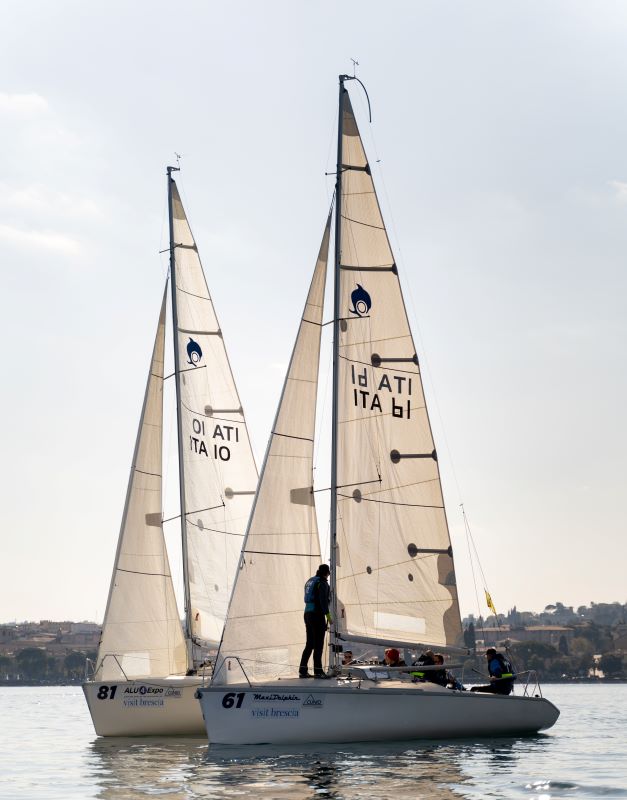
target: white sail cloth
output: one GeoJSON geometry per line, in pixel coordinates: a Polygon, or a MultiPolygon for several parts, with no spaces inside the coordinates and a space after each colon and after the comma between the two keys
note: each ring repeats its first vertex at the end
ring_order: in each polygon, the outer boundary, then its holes
{"type": "Polygon", "coordinates": [[[220,328],[209,292],[194,239],[184,211],[176,184],[172,181],[172,201],[178,323],[177,339],[179,356],[185,502],[185,534],[187,541],[187,567],[189,582],[191,635],[204,643],[219,643],[244,536],[257,483],[257,473],[241,403],[234,381],[220,328]]]}
{"type": "Polygon", "coordinates": [[[111,585],[99,648],[95,679],[104,681],[185,674],[187,667],[186,649],[177,607],[162,528],[162,430],[166,285],[162,305],[130,476],[111,585]]]}
{"type": "Polygon", "coordinates": [[[337,543],[337,630],[341,635],[449,646],[460,645],[461,628],[453,561],[435,451],[415,348],[409,326],[397,272],[366,157],[348,94],[343,90],[341,209],[339,383],[337,543]]]}
{"type": "Polygon", "coordinates": [[[214,683],[236,682],[244,679],[238,662],[251,682],[264,681],[295,673],[304,644],[303,601],[304,582],[315,572],[321,558],[313,490],[313,455],[321,328],[328,253],[330,218],[326,226],[318,258],[261,473],[258,490],[245,542],[214,675],[214,683]]]}

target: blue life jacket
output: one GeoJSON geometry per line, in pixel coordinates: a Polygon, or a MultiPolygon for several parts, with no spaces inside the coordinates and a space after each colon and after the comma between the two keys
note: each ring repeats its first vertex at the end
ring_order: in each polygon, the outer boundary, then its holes
{"type": "Polygon", "coordinates": [[[317,605],[320,606],[316,602],[318,599],[318,585],[320,581],[320,578],[317,574],[306,581],[304,589],[305,612],[315,611],[317,605]]]}
{"type": "Polygon", "coordinates": [[[499,653],[497,653],[490,661],[488,669],[489,668],[490,675],[503,679],[515,680],[516,676],[511,663],[506,657],[499,653]],[[501,674],[497,675],[500,670],[501,674]]]}

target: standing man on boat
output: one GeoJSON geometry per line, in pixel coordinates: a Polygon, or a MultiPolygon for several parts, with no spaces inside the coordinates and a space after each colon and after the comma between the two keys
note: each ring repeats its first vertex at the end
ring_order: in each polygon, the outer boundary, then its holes
{"type": "Polygon", "coordinates": [[[328,580],[331,571],[327,564],[321,564],[318,569],[315,576],[311,577],[305,584],[304,591],[304,598],[305,606],[304,617],[306,632],[306,644],[302,654],[299,670],[299,678],[327,678],[322,666],[322,654],[327,624],[332,622],[329,609],[330,591],[328,580]],[[308,662],[312,652],[314,671],[313,677],[308,671],[308,662]]]}
{"type": "Polygon", "coordinates": [[[493,648],[488,648],[486,652],[486,656],[490,678],[490,684],[482,686],[476,686],[471,688],[472,692],[494,693],[496,694],[509,695],[513,689],[513,684],[516,677],[511,662],[505,656],[498,652],[493,648]]]}

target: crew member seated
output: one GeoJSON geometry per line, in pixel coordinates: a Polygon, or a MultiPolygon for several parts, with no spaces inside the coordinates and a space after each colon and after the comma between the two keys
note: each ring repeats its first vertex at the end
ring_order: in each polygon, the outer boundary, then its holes
{"type": "Polygon", "coordinates": [[[513,684],[516,677],[511,663],[508,658],[502,654],[497,652],[495,648],[488,648],[485,655],[487,660],[488,669],[490,676],[490,684],[481,686],[470,687],[472,692],[495,693],[493,694],[509,695],[513,689],[513,684]]]}
{"type": "Polygon", "coordinates": [[[429,681],[441,686],[446,687],[449,682],[449,675],[447,671],[444,667],[444,656],[438,653],[433,655],[434,666],[441,665],[442,669],[425,672],[425,680],[429,681]]]}
{"type": "MultiPolygon", "coordinates": [[[[433,666],[435,663],[434,658],[434,654],[432,650],[427,650],[414,662],[413,666],[433,666]]],[[[419,669],[410,673],[414,682],[423,681],[427,680],[426,676],[429,671],[423,671],[419,669]]]]}
{"type": "Polygon", "coordinates": [[[406,662],[400,658],[400,653],[398,649],[394,648],[387,648],[384,653],[384,664],[391,667],[395,667],[406,666],[406,662]]]}
{"type": "Polygon", "coordinates": [[[343,667],[351,665],[355,663],[353,658],[353,654],[351,650],[345,650],[342,655],[342,659],[341,666],[343,667]]]}

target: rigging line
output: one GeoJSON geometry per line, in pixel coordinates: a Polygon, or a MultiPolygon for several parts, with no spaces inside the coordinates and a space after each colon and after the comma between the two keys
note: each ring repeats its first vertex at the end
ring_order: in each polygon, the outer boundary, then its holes
{"type": "MultiPolygon", "coordinates": [[[[394,606],[399,605],[406,606],[418,604],[427,604],[441,603],[450,604],[451,598],[450,593],[448,593],[446,598],[425,598],[405,600],[394,600],[394,606]]],[[[345,608],[352,608],[358,605],[365,605],[370,607],[385,606],[388,604],[384,602],[382,603],[372,601],[363,603],[359,600],[352,603],[345,603],[345,608]]],[[[364,576],[365,573],[358,573],[364,576]]]]}
{"type": "Polygon", "coordinates": [[[169,280],[169,258],[163,258],[163,253],[168,252],[169,254],[169,227],[167,237],[168,243],[168,247],[164,252],[160,249],[164,243],[166,224],[166,220],[168,216],[168,204],[167,195],[163,198],[162,213],[162,220],[160,228],[159,252],[160,258],[160,263],[166,282],[169,280]]]}
{"type": "Polygon", "coordinates": [[[203,525],[202,529],[197,523],[196,523],[188,519],[187,523],[200,530],[204,533],[205,532],[215,533],[234,537],[243,538],[245,534],[238,533],[222,530],[217,529],[209,528],[203,525]]]}
{"type": "MultiPolygon", "coordinates": [[[[201,366],[196,366],[180,369],[179,370],[179,374],[188,372],[192,372],[198,370],[206,369],[206,365],[199,365],[201,366]]],[[[177,373],[173,372],[166,376],[163,380],[167,380],[172,377],[177,373]]],[[[198,413],[193,411],[192,411],[192,413],[198,413]]],[[[190,410],[192,409],[187,409],[190,410]]]]}
{"type": "MultiPolygon", "coordinates": [[[[377,416],[373,415],[359,418],[338,420],[338,425],[352,425],[365,422],[375,422],[386,417],[391,418],[394,412],[379,412],[377,416]]],[[[409,408],[412,411],[422,411],[426,406],[413,406],[409,408]]],[[[371,454],[377,463],[380,461],[380,456],[375,456],[374,449],[371,454]]],[[[374,435],[368,433],[368,436],[374,440],[374,435]]],[[[389,453],[386,453],[386,458],[389,458],[389,453]]],[[[371,426],[368,426],[367,430],[369,430],[371,426]]]]}
{"type": "Polygon", "coordinates": [[[276,431],[272,431],[272,435],[284,438],[294,439],[302,441],[312,442],[313,444],[314,439],[307,437],[301,437],[293,435],[285,434],[280,433],[276,431]]]}
{"type": "MultiPolygon", "coordinates": [[[[479,625],[479,620],[484,620],[479,602],[478,592],[473,560],[470,543],[470,539],[463,502],[460,506],[462,510],[463,521],[466,534],[466,538],[473,581],[478,617],[477,622],[479,625]]],[[[485,644],[485,631],[482,623],[480,628],[485,644]]]]}
{"type": "Polygon", "coordinates": [[[191,511],[186,511],[186,516],[189,516],[191,514],[198,514],[207,511],[211,511],[226,507],[223,500],[219,505],[203,508],[197,510],[191,511]]]}
{"type": "MultiPolygon", "coordinates": [[[[286,531],[282,531],[281,536],[301,536],[314,537],[314,533],[311,531],[307,531],[290,530],[286,531]]],[[[271,530],[269,531],[255,531],[255,537],[277,537],[277,532],[271,530]]],[[[260,552],[266,552],[265,550],[260,552]]]]}
{"type": "Polygon", "coordinates": [[[486,578],[482,568],[481,563],[476,545],[472,533],[465,510],[462,503],[463,514],[464,514],[465,521],[473,548],[484,587],[488,591],[488,586],[486,578]]]}
{"type": "Polygon", "coordinates": [[[333,114],[329,140],[329,145],[325,165],[325,172],[323,177],[326,195],[327,195],[327,205],[329,205],[331,197],[333,197],[335,193],[335,181],[332,182],[333,189],[330,196],[329,191],[329,182],[325,180],[328,175],[334,174],[329,172],[330,168],[330,160],[332,156],[333,146],[336,139],[338,112],[337,106],[335,106],[333,114]]]}
{"type": "MultiPolygon", "coordinates": [[[[402,484],[399,484],[382,487],[379,491],[386,492],[388,491],[406,489],[412,487],[421,486],[427,484],[439,483],[436,475],[434,477],[426,479],[413,481],[402,484]]],[[[377,493],[376,489],[373,493],[373,495],[377,493]]],[[[369,491],[368,495],[372,493],[369,491]]]]}
{"type": "Polygon", "coordinates": [[[134,472],[139,473],[145,475],[157,477],[162,477],[160,473],[157,473],[147,472],[134,467],[134,472]]]}
{"type": "MultiPolygon", "coordinates": [[[[493,612],[496,623],[496,628],[500,633],[501,629],[499,620],[499,616],[494,605],[482,567],[478,552],[465,510],[462,503],[462,508],[467,535],[468,536],[473,548],[476,560],[481,576],[484,589],[486,604],[488,605],[488,609],[493,612]],[[490,600],[490,604],[488,604],[488,596],[490,600]]],[[[485,640],[485,633],[484,635],[484,642],[485,640]]]]}
{"type": "MultiPolygon", "coordinates": [[[[411,503],[404,503],[392,501],[381,500],[367,497],[362,495],[360,502],[370,502],[391,505],[399,507],[412,507],[434,509],[443,509],[444,505],[435,505],[411,503]]],[[[346,495],[337,493],[342,497],[346,499],[354,500],[353,495],[346,495]]]]}
{"type": "MultiPolygon", "coordinates": [[[[342,219],[355,224],[379,230],[385,230],[385,226],[374,225],[349,217],[345,215],[342,215],[342,219]]],[[[347,196],[349,195],[344,195],[347,196]]]]}
{"type": "Polygon", "coordinates": [[[344,195],[346,197],[357,197],[369,195],[374,195],[377,193],[373,190],[369,190],[371,191],[365,190],[367,191],[357,191],[345,192],[344,195]]]}
{"type": "MultiPolygon", "coordinates": [[[[187,523],[203,531],[203,532],[207,532],[221,534],[243,538],[244,534],[237,533],[225,530],[215,529],[205,526],[201,529],[200,529],[198,525],[191,520],[187,519],[187,523]]],[[[169,518],[161,521],[163,525],[164,524],[175,520],[180,519],[180,514],[169,518]]],[[[215,508],[221,508],[221,505],[215,508]]]]}
{"type": "Polygon", "coordinates": [[[256,554],[278,556],[284,556],[297,557],[310,558],[312,557],[311,553],[293,553],[270,551],[246,550],[242,550],[242,553],[249,554],[256,554]]]}
{"type": "Polygon", "coordinates": [[[116,567],[116,572],[122,572],[130,574],[136,574],[141,575],[158,577],[171,578],[171,574],[152,572],[148,572],[136,570],[130,570],[116,567]]]}
{"type": "Polygon", "coordinates": [[[211,297],[207,295],[207,297],[193,293],[181,288],[177,284],[176,291],[194,298],[199,299],[206,301],[212,302],[211,297]]]}
{"type": "MultiPolygon", "coordinates": [[[[409,339],[412,345],[414,344],[409,328],[407,333],[400,335],[398,334],[393,336],[373,338],[351,342],[352,343],[343,345],[345,347],[350,347],[379,344],[394,341],[409,339]]],[[[370,315],[359,318],[354,316],[342,318],[344,319],[352,321],[369,318],[370,315]]]]}
{"type": "MultiPolygon", "coordinates": [[[[348,488],[352,486],[359,486],[374,483],[382,483],[382,479],[379,475],[379,478],[366,481],[360,481],[360,482],[338,485],[337,488],[348,488]]],[[[325,487],[318,489],[314,490],[314,492],[329,491],[331,487],[325,487]]],[[[352,494],[350,497],[353,498],[352,494]]],[[[398,488],[397,486],[393,488],[398,488]]]]}

